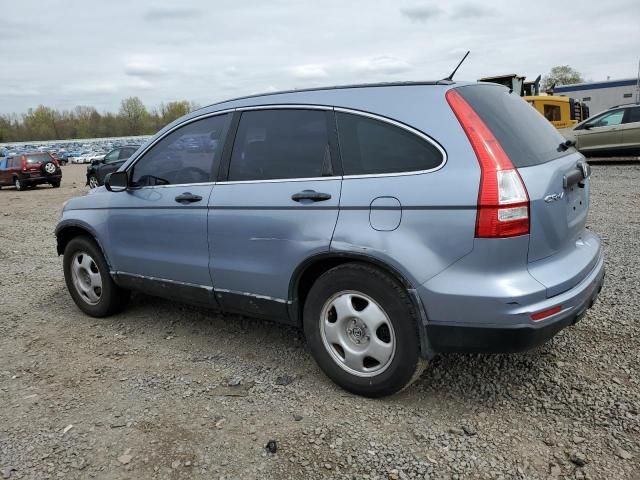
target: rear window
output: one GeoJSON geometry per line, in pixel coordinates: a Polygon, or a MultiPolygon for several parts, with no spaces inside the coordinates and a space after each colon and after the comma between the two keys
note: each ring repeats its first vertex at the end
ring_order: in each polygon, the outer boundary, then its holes
{"type": "Polygon", "coordinates": [[[443,161],[443,156],[435,146],[411,132],[388,123],[359,115],[337,112],[336,114],[343,167],[345,175],[362,175],[413,172],[428,170],[438,167],[443,161]]]}
{"type": "Polygon", "coordinates": [[[51,157],[47,154],[42,153],[44,154],[30,154],[26,156],[26,160],[27,164],[33,164],[44,163],[51,160],[51,157]]]}
{"type": "Polygon", "coordinates": [[[486,85],[473,85],[461,87],[456,89],[472,107],[489,128],[513,163],[515,167],[526,167],[541,164],[571,153],[573,149],[559,151],[559,144],[565,141],[554,126],[550,123],[534,108],[515,93],[511,93],[506,89],[498,86],[486,85]]]}

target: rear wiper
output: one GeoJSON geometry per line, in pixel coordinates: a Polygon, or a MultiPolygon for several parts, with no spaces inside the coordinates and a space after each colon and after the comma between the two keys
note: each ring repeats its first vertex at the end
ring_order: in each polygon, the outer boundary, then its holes
{"type": "Polygon", "coordinates": [[[576,141],[574,140],[567,140],[565,141],[560,143],[558,147],[558,151],[566,151],[567,149],[576,145],[576,141]]]}

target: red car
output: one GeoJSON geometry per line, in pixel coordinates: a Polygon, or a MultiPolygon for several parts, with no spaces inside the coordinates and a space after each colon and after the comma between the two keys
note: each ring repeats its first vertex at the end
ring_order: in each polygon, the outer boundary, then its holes
{"type": "Polygon", "coordinates": [[[30,187],[32,188],[39,184],[49,184],[56,188],[60,186],[62,176],[62,172],[58,161],[46,152],[34,152],[16,156],[8,159],[6,165],[0,169],[0,187],[5,186],[15,186],[17,190],[23,190],[30,187]]]}

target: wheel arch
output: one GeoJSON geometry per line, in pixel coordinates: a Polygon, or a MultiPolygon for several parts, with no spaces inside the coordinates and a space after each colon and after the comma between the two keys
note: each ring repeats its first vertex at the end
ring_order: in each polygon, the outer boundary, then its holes
{"type": "Polygon", "coordinates": [[[375,257],[366,254],[347,252],[331,252],[313,256],[303,261],[293,273],[289,288],[289,315],[293,324],[302,327],[302,314],[306,298],[314,282],[325,272],[339,265],[354,262],[373,266],[388,274],[402,285],[407,291],[416,311],[418,322],[417,328],[420,339],[420,347],[421,355],[425,358],[432,358],[434,353],[428,341],[426,330],[427,317],[425,308],[413,284],[402,272],[385,262],[375,257]]]}
{"type": "Polygon", "coordinates": [[[110,270],[111,268],[111,264],[108,256],[94,229],[88,225],[78,222],[68,222],[60,225],[56,228],[57,250],[58,255],[63,255],[66,247],[71,240],[79,236],[88,236],[98,245],[110,270]]]}

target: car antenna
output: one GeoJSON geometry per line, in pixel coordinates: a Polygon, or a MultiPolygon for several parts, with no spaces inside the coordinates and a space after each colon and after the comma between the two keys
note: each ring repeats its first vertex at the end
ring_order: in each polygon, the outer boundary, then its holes
{"type": "Polygon", "coordinates": [[[449,76],[442,79],[441,82],[452,82],[455,74],[467,57],[470,53],[470,51],[467,51],[466,53],[449,76]]]}

